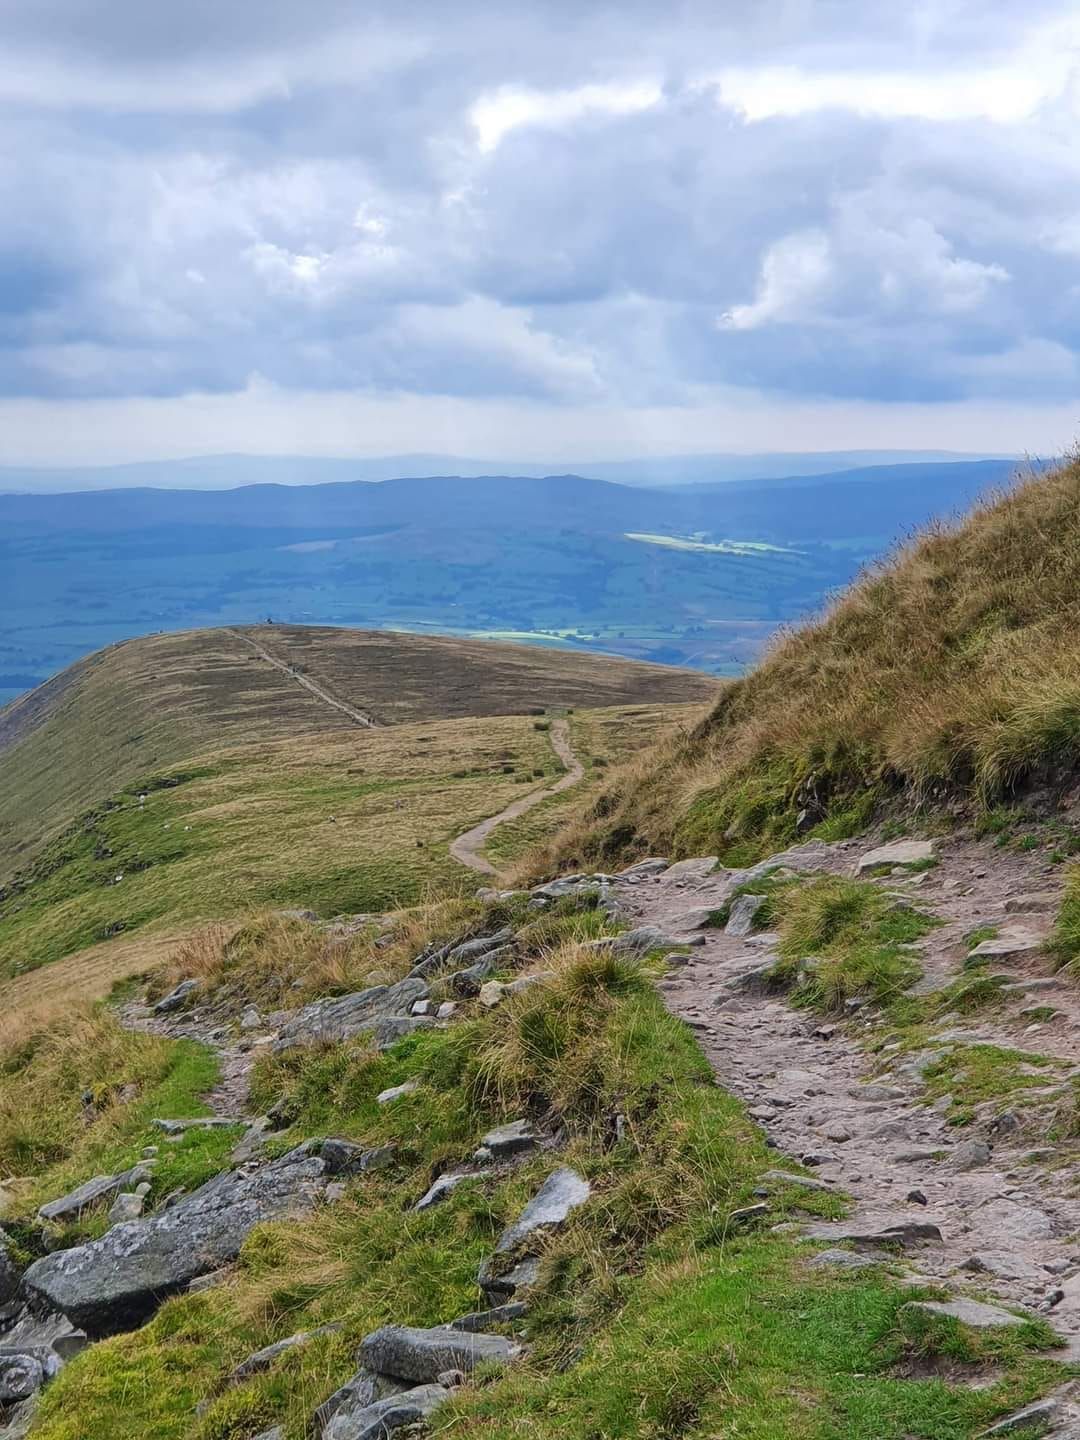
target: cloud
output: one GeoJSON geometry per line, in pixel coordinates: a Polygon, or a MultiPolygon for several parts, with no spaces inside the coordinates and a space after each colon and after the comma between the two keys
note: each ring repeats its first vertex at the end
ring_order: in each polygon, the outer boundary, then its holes
{"type": "Polygon", "coordinates": [[[542,91],[503,86],[493,93],[482,95],[469,110],[480,150],[485,153],[492,152],[511,131],[525,126],[556,127],[569,125],[593,115],[624,116],[651,109],[661,102],[663,92],[659,83],[649,80],[584,85],[572,90],[542,91]]]}
{"type": "MultiPolygon", "coordinates": [[[[815,406],[832,427],[821,443],[845,445],[843,426],[880,411],[928,424],[935,405],[973,426],[961,444],[986,449],[981,428],[1015,401],[1017,415],[1047,405],[1047,432],[1076,393],[1080,349],[1080,26],[1065,3],[917,0],[909,6],[868,7],[853,0],[682,0],[677,23],[648,0],[618,6],[540,0],[498,9],[374,0],[361,13],[349,0],[189,0],[184,6],[147,6],[141,0],[52,0],[46,7],[1,0],[0,114],[8,143],[0,160],[0,397],[114,417],[143,403],[179,406],[209,396],[252,425],[253,376],[285,407],[289,396],[353,395],[357,406],[421,407],[436,430],[451,413],[470,426],[485,409],[501,435],[507,405],[535,406],[550,428],[609,423],[614,451],[635,416],[713,413],[701,397],[742,396],[741,409],[815,406]]],[[[219,411],[201,399],[191,413],[208,426],[219,411]]],[[[110,437],[72,422],[91,448],[110,437]]],[[[259,447],[262,421],[234,448],[259,447]]]]}

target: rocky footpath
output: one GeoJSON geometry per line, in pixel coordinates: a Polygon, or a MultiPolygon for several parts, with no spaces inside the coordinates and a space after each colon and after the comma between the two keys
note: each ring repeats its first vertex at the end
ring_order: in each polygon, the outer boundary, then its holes
{"type": "MultiPolygon", "coordinates": [[[[1066,1343],[1058,1358],[1080,1361],[1080,1158],[1075,1141],[1052,1145],[1046,1138],[1080,1078],[1080,996],[1069,979],[1054,974],[1044,946],[1060,902],[1061,868],[981,842],[955,837],[870,848],[863,842],[806,843],[745,871],[723,870],[711,856],[670,865],[657,858],[606,881],[628,923],[652,927],[694,948],[675,956],[661,988],[667,1007],[695,1030],[720,1084],[743,1099],[777,1151],[806,1167],[796,1176],[779,1167],[763,1180],[762,1205],[773,1190],[798,1184],[851,1197],[849,1216],[840,1223],[807,1222],[800,1233],[818,1246],[812,1265],[853,1266],[901,1256],[913,1278],[942,1283],[953,1293],[952,1301],[924,1304],[978,1329],[1017,1324],[1016,1312],[1050,1322],[1066,1343]],[[1003,1004],[973,1015],[944,1010],[914,1051],[857,997],[836,1017],[823,1018],[793,1005],[767,978],[777,959],[777,935],[752,932],[753,886],[771,874],[859,876],[933,917],[936,926],[909,948],[922,973],[912,993],[933,997],[984,960],[1000,980],[1003,1004]],[[977,1105],[968,1125],[949,1124],[952,1096],[927,1102],[926,1071],[970,1046],[994,1046],[1027,1053],[1035,1085],[977,1105]],[[709,919],[728,906],[727,927],[713,929],[709,919]],[[979,931],[995,932],[972,948],[965,938],[979,931]]],[[[1051,1427],[1039,1433],[1080,1437],[1080,1408],[1060,1394],[1023,1422],[1051,1427]]]]}
{"type": "MultiPolygon", "coordinates": [[[[520,899],[539,912],[567,896],[587,896],[623,923],[621,934],[587,943],[633,956],[668,951],[661,991],[668,1008],[694,1029],[721,1085],[741,1097],[778,1154],[745,1221],[768,1225],[773,1195],[824,1192],[851,1198],[845,1219],[793,1221],[813,1267],[855,1267],[899,1258],[911,1277],[944,1285],[948,1298],[911,1302],[928,1316],[950,1316],[977,1330],[1016,1326],[1027,1316],[1052,1322],[1070,1359],[1080,1359],[1079,1157],[1069,1144],[1049,1146],[1044,1138],[1080,1076],[1080,1002],[1067,980],[1053,974],[1042,950],[1059,903],[1059,871],[1027,856],[960,838],[871,848],[858,842],[802,844],[747,870],[725,870],[711,856],[677,862],[650,858],[617,875],[561,876],[520,899]],[[941,1009],[913,1049],[906,1036],[885,1034],[879,1012],[856,996],[833,1018],[796,1008],[772,979],[779,937],[755,929],[768,895],[754,886],[775,877],[855,876],[883,889],[893,905],[926,911],[935,926],[907,948],[919,971],[910,992],[932,1000],[976,964],[992,966],[1002,1003],[972,1015],[941,1009]],[[951,1123],[952,1096],[929,1101],[926,1076],[940,1060],[975,1046],[1025,1051],[1033,1082],[1017,1096],[984,1098],[962,1126],[951,1123]]],[[[42,1222],[69,1219],[106,1204],[115,1223],[100,1239],[43,1255],[21,1273],[0,1237],[0,1433],[11,1440],[27,1431],[35,1396],[72,1354],[99,1337],[142,1324],[168,1296],[211,1283],[235,1260],[248,1233],[263,1220],[298,1218],[341,1197],[347,1177],[386,1165],[394,1155],[333,1139],[309,1140],[277,1159],[262,1159],[265,1140],[286,1122],[277,1114],[245,1118],[248,1074],[255,1055],[366,1037],[381,1050],[418,1028],[452,1025],[462,1005],[498,1006],[544,972],[497,980],[515,967],[514,933],[505,928],[422,951],[403,980],[265,1016],[249,1008],[238,1018],[200,1001],[197,983],[185,982],[152,1009],[128,1007],[127,1023],[167,1035],[193,1037],[218,1049],[225,1072],[209,1118],[162,1118],[166,1137],[194,1125],[248,1123],[228,1168],[189,1195],[174,1195],[143,1216],[153,1157],[116,1175],[100,1176],[42,1207],[42,1222]]],[[[354,1376],[316,1408],[311,1429],[325,1440],[372,1440],[421,1423],[480,1363],[512,1364],[525,1353],[517,1332],[539,1272],[540,1241],[591,1196],[588,1181],[564,1165],[554,1170],[495,1244],[476,1277],[483,1307],[431,1328],[387,1325],[363,1339],[354,1376]]],[[[559,1143],[524,1117],[477,1136],[474,1149],[438,1176],[416,1208],[436,1206],[461,1182],[559,1143]]],[[[1034,1424],[1055,1435],[1080,1437],[1080,1410],[1063,1390],[989,1434],[1034,1424]]],[[[236,1371],[240,1380],[321,1332],[302,1332],[252,1355],[236,1371]]],[[[378,1095],[378,1104],[392,1105],[416,1086],[408,1081],[378,1095]]]]}

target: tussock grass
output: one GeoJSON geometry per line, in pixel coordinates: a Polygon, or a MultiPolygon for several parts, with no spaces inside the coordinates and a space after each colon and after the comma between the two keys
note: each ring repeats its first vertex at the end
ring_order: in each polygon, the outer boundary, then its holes
{"type": "Polygon", "coordinates": [[[1050,951],[1058,967],[1065,970],[1074,978],[1080,978],[1080,867],[1074,867],[1068,876],[1065,892],[1050,945],[1050,951]]]}
{"type": "Polygon", "coordinates": [[[994,806],[1031,781],[1070,773],[1080,755],[1080,630],[1075,623],[1080,582],[1080,457],[1053,473],[1026,481],[1011,493],[978,506],[960,525],[937,525],[860,578],[821,620],[781,637],[758,667],[727,689],[704,724],[619,774],[583,818],[566,830],[534,868],[581,867],[642,853],[718,853],[734,864],[794,839],[797,817],[827,836],[866,820],[873,803],[899,795],[915,807],[956,796],[978,806],[994,806]]]}
{"type": "Polygon", "coordinates": [[[778,982],[794,985],[794,1002],[822,1011],[841,1011],[846,1000],[859,996],[884,1006],[896,1000],[919,975],[919,967],[901,947],[926,933],[932,923],[927,917],[892,900],[872,883],[828,876],[794,887],[776,904],[781,938],[774,974],[778,982]]]}

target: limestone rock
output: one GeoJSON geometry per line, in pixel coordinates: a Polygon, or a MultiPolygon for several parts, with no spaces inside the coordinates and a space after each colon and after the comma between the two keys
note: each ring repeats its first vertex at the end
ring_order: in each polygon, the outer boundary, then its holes
{"type": "Polygon", "coordinates": [[[1021,1325],[1025,1323],[1023,1318],[1003,1309],[962,1297],[946,1302],[924,1301],[911,1301],[903,1306],[902,1310],[929,1316],[952,1318],[972,1328],[979,1329],[990,1329],[1021,1325]]]}
{"type": "Polygon", "coordinates": [[[30,1266],[23,1277],[23,1289],[33,1307],[60,1312],[93,1335],[109,1334],[141,1324],[164,1298],[185,1288],[192,1280],[235,1259],[247,1235],[259,1223],[310,1212],[324,1189],[329,1167],[324,1159],[301,1148],[252,1172],[224,1171],[170,1208],[149,1218],[114,1226],[102,1238],[42,1257],[30,1266]]]}
{"type": "Polygon", "coordinates": [[[749,935],[754,926],[754,920],[758,912],[765,903],[767,896],[752,894],[742,894],[733,901],[730,907],[728,920],[724,930],[727,935],[741,938],[749,935]]]}
{"type": "Polygon", "coordinates": [[[368,1405],[358,1407],[346,1402],[338,1409],[322,1432],[322,1440],[385,1440],[397,1431],[426,1419],[449,1395],[449,1390],[436,1383],[405,1390],[368,1405]]]}
{"type": "Polygon", "coordinates": [[[235,1382],[241,1382],[254,1375],[269,1369],[280,1356],[296,1348],[306,1345],[316,1338],[330,1332],[339,1327],[328,1325],[309,1331],[302,1331],[284,1339],[266,1346],[254,1353],[235,1367],[230,1378],[235,1382]]]}
{"type": "Polygon", "coordinates": [[[153,1007],[153,1013],[157,1015],[169,1014],[183,1007],[188,998],[198,989],[199,983],[197,979],[184,979],[172,991],[157,1002],[153,1007]]]}
{"type": "Polygon", "coordinates": [[[968,960],[991,959],[1003,961],[1013,958],[1020,958],[1043,949],[1047,940],[1046,930],[1011,925],[1003,928],[999,934],[983,941],[971,950],[968,960]]]}
{"type": "Polygon", "coordinates": [[[512,1296],[530,1290],[538,1281],[541,1269],[539,1258],[528,1256],[507,1270],[500,1270],[501,1257],[490,1257],[480,1268],[478,1275],[478,1285],[490,1302],[496,1305],[509,1301],[512,1296]]]}
{"type": "Polygon", "coordinates": [[[862,875],[880,868],[924,863],[934,857],[935,847],[933,840],[901,840],[884,845],[866,853],[857,861],[855,874],[862,875]]]}
{"type": "Polygon", "coordinates": [[[414,1093],[420,1088],[418,1080],[412,1079],[401,1084],[387,1089],[379,1093],[376,1097],[376,1103],[381,1106],[405,1097],[414,1093]]]}
{"type": "Polygon", "coordinates": [[[495,1254],[502,1255],[517,1249],[524,1241],[539,1231],[552,1229],[564,1224],[571,1212],[589,1199],[591,1192],[589,1182],[572,1170],[564,1167],[552,1173],[523,1211],[518,1220],[504,1231],[496,1245],[495,1254]]]}
{"type": "Polygon", "coordinates": [[[487,1132],[481,1139],[481,1145],[488,1153],[492,1159],[501,1160],[534,1148],[541,1138],[540,1134],[527,1119],[522,1118],[487,1132]]]}
{"type": "Polygon", "coordinates": [[[427,997],[428,987],[421,978],[407,978],[392,985],[375,986],[346,996],[316,1001],[304,1007],[282,1027],[274,1047],[275,1052],[283,1052],[297,1046],[339,1042],[370,1031],[380,1048],[385,1048],[403,1035],[431,1023],[426,1017],[415,1017],[408,1014],[414,1002],[427,997]]]}
{"type": "Polygon", "coordinates": [[[109,1211],[109,1219],[114,1223],[122,1223],[136,1220],[142,1215],[144,1206],[144,1197],[133,1193],[121,1192],[115,1199],[109,1211]]]}
{"type": "Polygon", "coordinates": [[[858,1221],[825,1222],[807,1226],[804,1233],[808,1239],[826,1242],[832,1245],[851,1244],[857,1247],[873,1247],[887,1245],[906,1245],[921,1241],[942,1241],[942,1235],[939,1226],[930,1220],[915,1220],[902,1213],[858,1221]]]}
{"type": "Polygon", "coordinates": [[[528,1311],[528,1306],[522,1302],[510,1302],[484,1311],[474,1312],[461,1316],[450,1322],[450,1328],[469,1332],[484,1331],[487,1327],[498,1324],[509,1324],[524,1317],[528,1311]]]}
{"type": "Polygon", "coordinates": [[[420,1211],[431,1207],[439,1203],[444,1199],[463,1181],[473,1177],[470,1172],[458,1172],[439,1176],[415,1205],[414,1209],[420,1211]]]}
{"type": "Polygon", "coordinates": [[[641,926],[602,943],[617,954],[642,955],[653,950],[666,950],[678,945],[701,945],[705,943],[705,937],[699,933],[686,937],[669,934],[653,926],[641,926]]]}
{"type": "Polygon", "coordinates": [[[133,1186],[149,1178],[152,1172],[147,1165],[141,1164],[115,1175],[95,1177],[67,1194],[41,1206],[37,1213],[39,1219],[58,1222],[76,1218],[97,1203],[116,1194],[126,1186],[133,1186]]]}
{"type": "Polygon", "coordinates": [[[717,856],[693,858],[676,862],[668,867],[664,874],[665,885],[677,882],[695,883],[704,880],[715,872],[720,864],[717,856]]]}
{"type": "Polygon", "coordinates": [[[35,1355],[25,1352],[12,1352],[6,1349],[0,1349],[0,1404],[6,1405],[27,1399],[42,1387],[47,1377],[43,1365],[35,1355]]]}
{"type": "Polygon", "coordinates": [[[420,1383],[432,1383],[441,1372],[452,1369],[470,1373],[478,1364],[492,1361],[506,1365],[521,1356],[521,1346],[503,1336],[481,1332],[463,1332],[444,1325],[427,1329],[403,1326],[385,1326],[369,1335],[362,1341],[358,1355],[361,1365],[377,1373],[420,1383]]]}
{"type": "Polygon", "coordinates": [[[1025,1430],[1037,1430],[1042,1434],[1046,1427],[1052,1427],[1063,1408],[1058,1398],[1052,1396],[1034,1402],[1005,1417],[981,1433],[981,1437],[988,1437],[1006,1435],[1025,1430]]]}
{"type": "Polygon", "coordinates": [[[961,1268],[970,1272],[989,1274],[1001,1279],[1031,1284],[1045,1281],[1045,1273],[1040,1266],[1018,1254],[1005,1250],[982,1250],[974,1253],[962,1263],[961,1268]]]}
{"type": "Polygon", "coordinates": [[[965,1172],[982,1166],[988,1163],[991,1157],[990,1147],[984,1141],[972,1139],[962,1143],[952,1150],[948,1158],[949,1169],[959,1172],[965,1172]]]}

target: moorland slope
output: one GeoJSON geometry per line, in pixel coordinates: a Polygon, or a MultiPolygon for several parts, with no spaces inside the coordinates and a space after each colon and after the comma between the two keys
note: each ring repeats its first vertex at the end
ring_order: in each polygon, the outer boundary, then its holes
{"type": "Polygon", "coordinates": [[[259,741],[295,741],[353,727],[348,708],[364,713],[377,727],[472,717],[522,715],[532,709],[705,701],[716,689],[711,679],[688,672],[562,651],[460,639],[321,627],[263,626],[163,634],[124,642],[92,655],[0,711],[0,884],[60,827],[112,793],[182,764],[195,755],[259,741]],[[322,695],[297,681],[312,681],[322,695]]]}
{"type": "Polygon", "coordinates": [[[961,523],[933,527],[866,574],[838,599],[823,619],[785,635],[758,666],[727,688],[702,726],[615,780],[581,824],[572,828],[536,865],[610,863],[642,853],[714,853],[733,861],[756,857],[804,833],[832,839],[860,828],[877,805],[898,804],[904,811],[945,802],[987,808],[1040,781],[1070,783],[1080,754],[1080,460],[975,508],[961,523]]]}

